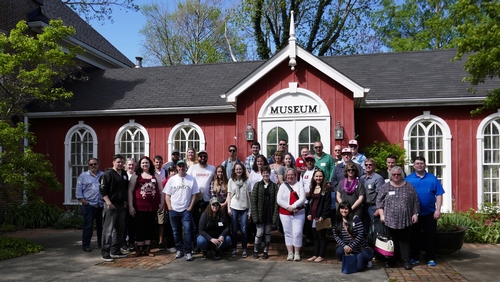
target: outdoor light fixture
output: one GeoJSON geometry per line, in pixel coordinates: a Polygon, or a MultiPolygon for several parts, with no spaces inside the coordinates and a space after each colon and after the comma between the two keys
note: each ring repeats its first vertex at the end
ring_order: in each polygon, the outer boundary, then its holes
{"type": "Polygon", "coordinates": [[[246,132],[245,136],[246,134],[246,140],[249,141],[254,141],[255,137],[255,130],[252,128],[251,123],[248,123],[247,128],[245,134],[246,132]]]}
{"type": "Polygon", "coordinates": [[[344,129],[341,125],[340,121],[338,121],[336,125],[334,130],[335,132],[335,139],[338,140],[343,140],[344,138],[344,129]]]}

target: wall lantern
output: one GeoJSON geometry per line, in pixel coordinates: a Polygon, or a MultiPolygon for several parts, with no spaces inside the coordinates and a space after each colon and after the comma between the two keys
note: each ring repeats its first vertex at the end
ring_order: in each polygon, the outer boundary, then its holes
{"type": "Polygon", "coordinates": [[[344,138],[344,129],[341,125],[340,121],[338,121],[336,125],[334,130],[335,132],[335,140],[343,140],[344,138]]]}
{"type": "Polygon", "coordinates": [[[252,127],[250,123],[248,123],[245,133],[247,142],[248,141],[254,141],[255,137],[255,131],[252,127]]]}

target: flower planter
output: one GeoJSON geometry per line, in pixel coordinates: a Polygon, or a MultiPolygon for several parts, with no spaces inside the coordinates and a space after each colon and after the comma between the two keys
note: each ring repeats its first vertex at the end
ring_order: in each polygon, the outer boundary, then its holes
{"type": "Polygon", "coordinates": [[[458,229],[460,230],[452,231],[443,232],[445,231],[438,231],[436,234],[436,253],[443,255],[448,255],[460,250],[464,242],[465,236],[466,228],[462,227],[458,229]]]}

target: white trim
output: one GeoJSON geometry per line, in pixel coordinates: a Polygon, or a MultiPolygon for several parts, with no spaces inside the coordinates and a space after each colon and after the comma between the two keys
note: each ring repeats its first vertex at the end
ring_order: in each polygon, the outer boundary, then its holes
{"type": "Polygon", "coordinates": [[[482,207],[484,203],[483,192],[484,179],[483,177],[483,167],[484,155],[483,153],[484,137],[483,133],[486,125],[488,125],[492,120],[496,118],[500,118],[500,109],[497,109],[497,112],[490,115],[484,118],[479,125],[477,129],[476,136],[476,145],[477,165],[476,163],[477,171],[477,206],[478,208],[482,207]]]}
{"type": "Polygon", "coordinates": [[[364,104],[361,105],[362,108],[376,108],[395,107],[399,106],[402,107],[413,106],[411,107],[424,106],[431,106],[444,105],[448,106],[469,105],[482,104],[485,98],[486,97],[460,97],[458,98],[443,98],[421,99],[407,99],[385,100],[366,100],[364,104]]]}
{"type": "MultiPolygon", "coordinates": [[[[430,111],[424,111],[422,115],[416,117],[406,124],[403,137],[404,143],[404,147],[406,151],[406,157],[410,159],[410,145],[409,141],[410,131],[417,123],[424,121],[433,121],[439,125],[443,133],[443,162],[445,165],[443,168],[443,174],[442,179],[444,180],[443,187],[445,191],[443,198],[443,202],[441,210],[443,212],[449,212],[453,211],[452,200],[452,173],[452,138],[451,131],[445,120],[437,116],[430,114],[430,111]]],[[[405,170],[407,174],[410,172],[410,168],[408,164],[405,164],[405,170]]]]}
{"type": "MultiPolygon", "coordinates": [[[[334,80],[352,92],[354,98],[363,98],[369,89],[363,87],[332,67],[305,50],[298,46],[296,46],[297,50],[297,57],[299,57],[307,63],[311,65],[327,76],[334,80]]],[[[284,60],[289,59],[290,49],[290,45],[287,45],[284,49],[267,61],[251,74],[227,92],[224,94],[228,103],[236,103],[238,96],[255,83],[284,61],[284,60]]]]}
{"type": "Polygon", "coordinates": [[[31,118],[68,117],[84,117],[107,116],[119,116],[142,115],[163,115],[186,114],[218,113],[236,113],[236,108],[230,105],[225,105],[223,106],[188,107],[157,108],[155,109],[149,108],[127,109],[100,110],[78,111],[41,112],[33,112],[26,114],[31,118]]]}
{"type": "Polygon", "coordinates": [[[145,156],[149,156],[150,146],[150,140],[148,132],[145,127],[138,123],[136,123],[134,119],[130,119],[128,123],[123,125],[117,132],[115,136],[114,145],[115,143],[115,154],[119,154],[121,151],[120,144],[121,138],[125,131],[132,127],[137,128],[144,134],[145,141],[144,154],[145,156]]]}
{"type": "Polygon", "coordinates": [[[187,126],[190,126],[194,128],[197,132],[200,138],[200,146],[199,150],[205,150],[206,146],[206,140],[204,134],[204,133],[201,127],[195,123],[191,122],[189,118],[184,118],[184,121],[177,124],[172,128],[169,134],[168,139],[168,151],[170,152],[168,156],[168,161],[172,161],[171,158],[171,152],[175,149],[179,150],[178,149],[173,147],[174,145],[174,138],[178,131],[183,128],[187,126]]]}
{"type": "Polygon", "coordinates": [[[70,168],[71,162],[71,138],[76,131],[83,129],[89,131],[92,136],[93,140],[93,153],[92,157],[97,158],[98,154],[98,138],[96,133],[93,128],[88,125],[84,124],[84,121],[79,121],[78,124],[70,128],[67,132],[65,137],[64,146],[65,150],[64,155],[64,169],[65,173],[64,176],[64,205],[77,205],[81,203],[78,201],[72,201],[71,196],[72,183],[71,178],[71,172],[70,168]]]}

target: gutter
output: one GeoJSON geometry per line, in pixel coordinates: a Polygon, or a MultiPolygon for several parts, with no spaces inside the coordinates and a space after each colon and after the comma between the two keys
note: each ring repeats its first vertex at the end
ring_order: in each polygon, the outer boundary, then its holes
{"type": "Polygon", "coordinates": [[[475,105],[479,105],[483,103],[485,97],[459,97],[455,98],[443,98],[421,99],[409,99],[387,100],[367,100],[358,108],[381,108],[404,107],[409,107],[432,106],[452,106],[475,105]]]}

